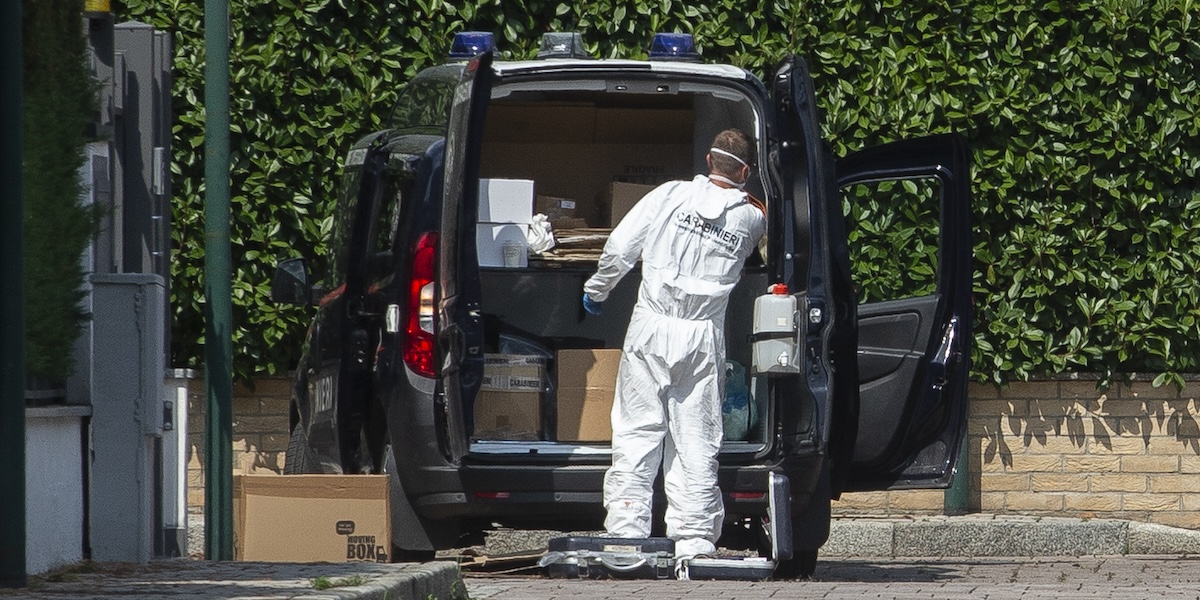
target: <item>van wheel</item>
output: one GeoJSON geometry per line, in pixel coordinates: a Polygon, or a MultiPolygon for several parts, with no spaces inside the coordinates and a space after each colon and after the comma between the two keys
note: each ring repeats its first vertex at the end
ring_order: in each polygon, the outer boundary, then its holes
{"type": "Polygon", "coordinates": [[[313,468],[316,462],[313,458],[311,449],[308,443],[306,434],[301,424],[297,423],[291,433],[285,457],[283,474],[302,474],[318,472],[313,468]]]}
{"type": "Polygon", "coordinates": [[[389,561],[393,563],[410,563],[408,562],[419,563],[430,562],[434,560],[436,556],[436,551],[432,550],[409,550],[401,549],[393,545],[392,548],[392,554],[389,561]]]}
{"type": "Polygon", "coordinates": [[[800,551],[798,550],[793,552],[793,558],[781,562],[776,566],[774,579],[779,580],[802,579],[807,579],[811,577],[815,571],[817,560],[818,550],[810,550],[800,551]]]}

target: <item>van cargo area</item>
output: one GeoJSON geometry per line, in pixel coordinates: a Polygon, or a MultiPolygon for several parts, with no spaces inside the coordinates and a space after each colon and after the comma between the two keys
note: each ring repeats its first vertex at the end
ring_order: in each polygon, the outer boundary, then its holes
{"type": "MultiPolygon", "coordinates": [[[[611,439],[610,416],[622,343],[640,283],[640,269],[636,266],[611,293],[601,316],[585,315],[581,306],[582,284],[593,273],[609,232],[639,199],[658,184],[706,172],[705,156],[715,133],[732,126],[755,132],[759,118],[748,99],[736,90],[712,85],[664,84],[656,87],[608,81],[556,82],[553,90],[511,86],[494,89],[486,116],[480,168],[480,209],[475,222],[485,334],[483,382],[466,419],[473,421],[471,453],[607,454],[611,439]],[[523,244],[530,228],[548,228],[554,237],[554,247],[544,251],[523,244]]],[[[743,279],[731,297],[726,320],[727,373],[723,453],[754,453],[765,448],[769,423],[766,380],[749,376],[751,320],[754,300],[769,284],[762,259],[752,256],[743,279]]],[[[769,202],[756,176],[747,190],[769,202]]]]}

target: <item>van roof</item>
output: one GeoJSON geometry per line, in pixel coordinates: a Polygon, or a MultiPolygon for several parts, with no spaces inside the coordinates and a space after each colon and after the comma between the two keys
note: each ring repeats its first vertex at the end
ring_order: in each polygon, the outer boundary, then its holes
{"type": "Polygon", "coordinates": [[[648,71],[656,73],[702,76],[744,81],[753,77],[749,72],[736,66],[721,64],[710,64],[674,61],[646,61],[619,59],[541,59],[517,61],[497,61],[493,63],[493,70],[500,76],[519,74],[550,72],[591,71],[615,72],[628,71],[648,71]]]}

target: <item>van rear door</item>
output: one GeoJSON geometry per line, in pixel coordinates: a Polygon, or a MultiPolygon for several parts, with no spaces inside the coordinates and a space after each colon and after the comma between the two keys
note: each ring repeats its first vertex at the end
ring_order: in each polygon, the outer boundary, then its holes
{"type": "Polygon", "coordinates": [[[470,414],[465,403],[474,398],[479,386],[483,367],[482,321],[475,235],[473,229],[478,208],[478,180],[484,117],[490,97],[493,53],[487,52],[468,62],[454,94],[446,140],[443,206],[439,233],[437,313],[437,334],[441,393],[437,397],[435,417],[442,421],[441,451],[452,462],[458,462],[468,451],[470,424],[464,420],[464,413],[470,414]]]}
{"type": "Polygon", "coordinates": [[[972,255],[970,213],[971,199],[968,152],[961,136],[943,135],[897,142],[861,151],[837,161],[837,176],[847,214],[856,283],[864,300],[858,311],[859,410],[856,435],[845,429],[856,440],[845,491],[941,487],[949,486],[965,431],[971,332],[972,255]]]}
{"type": "MultiPolygon", "coordinates": [[[[773,281],[785,283],[796,297],[798,334],[796,353],[800,373],[775,379],[783,454],[817,453],[831,458],[836,478],[838,458],[848,454],[830,434],[831,424],[856,405],[857,377],[854,356],[856,345],[856,301],[850,279],[840,201],[837,196],[833,157],[821,136],[820,119],[811,78],[804,60],[794,56],[785,60],[776,70],[770,85],[775,120],[771,139],[772,166],[778,171],[781,216],[773,224],[769,269],[773,281]]],[[[804,480],[808,473],[794,473],[793,483],[804,480]]]]}

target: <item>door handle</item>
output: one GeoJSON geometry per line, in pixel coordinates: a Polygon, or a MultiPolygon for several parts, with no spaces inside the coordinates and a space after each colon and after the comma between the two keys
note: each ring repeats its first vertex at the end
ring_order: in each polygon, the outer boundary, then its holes
{"type": "Polygon", "coordinates": [[[460,326],[456,325],[450,325],[442,330],[439,336],[439,344],[446,357],[443,371],[448,374],[457,372],[465,358],[465,335],[460,326]]]}

